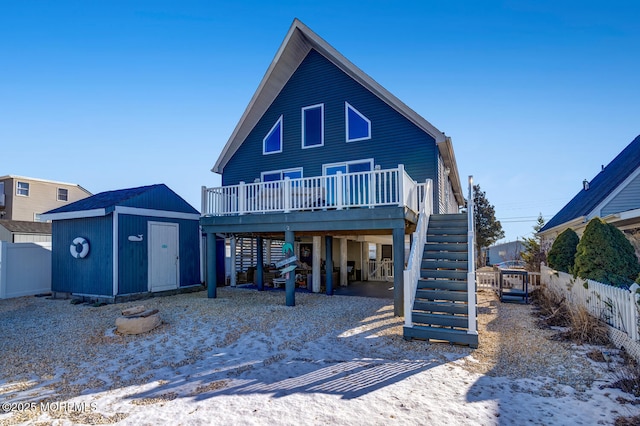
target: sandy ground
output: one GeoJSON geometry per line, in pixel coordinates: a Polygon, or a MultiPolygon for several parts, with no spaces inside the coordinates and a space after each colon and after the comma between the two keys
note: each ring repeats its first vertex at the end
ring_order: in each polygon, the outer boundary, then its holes
{"type": "Polygon", "coordinates": [[[296,307],[285,307],[283,292],[220,288],[218,299],[208,299],[203,292],[97,307],[35,297],[0,300],[0,321],[3,336],[0,345],[0,424],[232,424],[449,425],[522,425],[613,424],[616,417],[640,415],[640,407],[633,396],[607,386],[617,378],[620,360],[615,349],[578,346],[549,339],[555,331],[536,328],[531,306],[500,304],[491,292],[479,292],[480,348],[402,340],[402,319],[393,317],[393,307],[388,300],[355,297],[296,294],[296,307]],[[114,332],[114,322],[122,309],[140,304],[160,310],[164,325],[144,335],[122,337],[114,332]],[[610,361],[594,362],[585,355],[592,350],[605,351],[610,361]]]}

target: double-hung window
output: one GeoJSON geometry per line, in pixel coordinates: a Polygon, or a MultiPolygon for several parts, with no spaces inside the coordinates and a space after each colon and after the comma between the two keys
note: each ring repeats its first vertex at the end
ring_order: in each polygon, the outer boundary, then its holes
{"type": "Polygon", "coordinates": [[[319,104],[310,106],[302,108],[302,149],[323,146],[324,144],[324,104],[319,104]]]}
{"type": "Polygon", "coordinates": [[[263,140],[263,155],[270,154],[278,153],[282,152],[283,138],[283,116],[281,115],[273,126],[267,134],[263,140]]]}
{"type": "Polygon", "coordinates": [[[68,189],[64,188],[58,188],[57,191],[57,200],[60,201],[68,201],[68,189]]]}
{"type": "Polygon", "coordinates": [[[23,182],[19,181],[17,182],[16,191],[16,195],[23,196],[29,196],[29,183],[27,182],[23,182]]]}
{"type": "Polygon", "coordinates": [[[345,111],[346,133],[346,142],[352,142],[371,139],[371,121],[351,105],[347,102],[345,102],[345,111]]]}

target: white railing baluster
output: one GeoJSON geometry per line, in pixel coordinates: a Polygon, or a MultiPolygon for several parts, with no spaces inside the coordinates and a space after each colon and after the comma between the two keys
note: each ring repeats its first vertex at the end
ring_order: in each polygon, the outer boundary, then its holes
{"type": "Polygon", "coordinates": [[[475,213],[475,208],[473,194],[473,176],[469,176],[468,180],[469,184],[468,200],[467,204],[468,232],[468,263],[467,288],[468,329],[467,334],[473,334],[477,335],[476,302],[475,263],[475,213]]]}

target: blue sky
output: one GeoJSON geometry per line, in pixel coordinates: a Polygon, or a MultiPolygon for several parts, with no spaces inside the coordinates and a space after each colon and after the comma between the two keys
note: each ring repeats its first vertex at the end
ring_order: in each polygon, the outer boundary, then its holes
{"type": "Polygon", "coordinates": [[[633,1],[369,1],[280,2],[226,1],[0,1],[0,174],[11,174],[77,183],[95,192],[164,182],[199,210],[201,185],[218,186],[221,179],[210,171],[296,16],[365,72],[452,138],[463,186],[471,173],[494,206],[509,241],[529,235],[539,212],[548,220],[581,189],[582,180],[592,178],[640,133],[640,3],[633,1]]]}

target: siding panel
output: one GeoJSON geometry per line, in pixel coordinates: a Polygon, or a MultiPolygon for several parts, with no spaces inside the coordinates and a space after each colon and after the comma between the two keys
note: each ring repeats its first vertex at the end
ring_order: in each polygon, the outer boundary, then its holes
{"type": "Polygon", "coordinates": [[[200,284],[199,225],[198,221],[140,216],[135,216],[120,214],[119,221],[119,294],[128,294],[148,291],[148,230],[147,225],[148,221],[175,223],[179,223],[180,286],[186,286],[200,284]],[[143,234],[143,242],[134,242],[127,240],[130,235],[137,236],[143,234]]]}
{"type": "Polygon", "coordinates": [[[396,167],[403,163],[407,172],[418,182],[430,178],[436,180],[437,160],[437,150],[435,140],[343,72],[313,49],[301,64],[289,81],[224,169],[222,179],[223,185],[232,185],[241,181],[252,182],[264,171],[301,167],[305,177],[322,175],[322,164],[369,158],[374,158],[375,164],[384,169],[396,167]],[[301,149],[301,108],[324,102],[325,116],[325,136],[324,147],[301,149]],[[344,104],[345,100],[372,121],[372,139],[364,141],[346,143],[344,104]],[[262,155],[262,140],[281,114],[283,117],[283,153],[262,155]]]}
{"type": "Polygon", "coordinates": [[[104,217],[86,218],[52,222],[52,291],[111,296],[113,292],[112,253],[112,214],[104,217]],[[70,253],[69,247],[75,237],[83,237],[89,242],[90,250],[87,256],[82,259],[76,259],[70,253]]]}
{"type": "Polygon", "coordinates": [[[601,216],[606,216],[610,214],[626,211],[634,209],[640,208],[640,175],[633,180],[611,201],[602,208],[601,216]]]}

